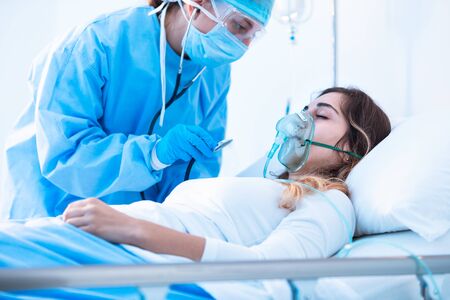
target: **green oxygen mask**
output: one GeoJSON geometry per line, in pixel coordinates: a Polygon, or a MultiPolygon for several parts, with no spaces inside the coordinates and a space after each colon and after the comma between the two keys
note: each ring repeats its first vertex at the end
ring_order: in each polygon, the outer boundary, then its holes
{"type": "Polygon", "coordinates": [[[312,115],[307,111],[302,111],[300,112],[287,115],[278,121],[276,125],[277,134],[276,135],[275,140],[268,154],[264,170],[264,177],[266,177],[267,169],[270,162],[277,151],[278,150],[277,160],[290,172],[297,172],[304,166],[308,159],[311,147],[311,144],[347,154],[355,157],[361,159],[362,156],[352,152],[343,150],[337,147],[313,141],[315,125],[312,115]]]}

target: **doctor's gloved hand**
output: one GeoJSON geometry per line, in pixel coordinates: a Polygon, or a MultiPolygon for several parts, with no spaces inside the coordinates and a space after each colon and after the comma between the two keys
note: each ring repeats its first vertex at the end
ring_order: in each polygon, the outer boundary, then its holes
{"type": "Polygon", "coordinates": [[[212,157],[213,155],[213,150],[217,143],[206,130],[198,126],[176,125],[174,128],[170,129],[164,137],[160,139],[156,146],[156,155],[160,162],[167,165],[171,165],[178,160],[188,161],[192,158],[199,160],[212,157]]]}

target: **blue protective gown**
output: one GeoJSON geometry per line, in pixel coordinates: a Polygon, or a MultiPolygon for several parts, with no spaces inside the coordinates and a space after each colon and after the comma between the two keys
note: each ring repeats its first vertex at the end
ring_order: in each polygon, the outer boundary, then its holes
{"type": "MultiPolygon", "coordinates": [[[[156,16],[147,16],[153,7],[143,6],[126,9],[102,16],[85,26],[76,29],[44,51],[35,61],[29,79],[32,92],[30,103],[18,121],[11,136],[7,139],[4,161],[4,181],[0,212],[1,219],[17,219],[45,216],[55,216],[61,214],[69,203],[81,198],[98,197],[110,204],[130,203],[141,199],[139,193],[144,190],[146,199],[162,202],[171,190],[184,179],[187,163],[178,162],[162,171],[154,171],[150,164],[150,153],[157,139],[178,123],[202,126],[218,141],[224,138],[226,122],[226,98],[230,83],[230,66],[226,65],[206,70],[188,91],[167,110],[162,128],[157,124],[152,135],[147,134],[152,119],[161,106],[160,55],[159,45],[160,25],[156,16]]],[[[217,154],[213,159],[195,163],[190,178],[218,176],[221,157],[217,154]]],[[[167,95],[172,95],[180,57],[167,45],[166,63],[167,95]]],[[[190,81],[202,67],[185,59],[181,87],[190,81]]]]}

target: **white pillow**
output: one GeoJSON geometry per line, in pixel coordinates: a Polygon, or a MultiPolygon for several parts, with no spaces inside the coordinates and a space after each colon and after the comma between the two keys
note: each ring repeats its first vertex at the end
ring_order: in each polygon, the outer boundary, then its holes
{"type": "Polygon", "coordinates": [[[413,230],[428,241],[436,239],[446,233],[450,228],[450,118],[447,114],[437,113],[418,115],[406,119],[393,130],[390,135],[377,146],[354,168],[347,179],[357,218],[356,235],[381,233],[409,229],[413,230]]]}

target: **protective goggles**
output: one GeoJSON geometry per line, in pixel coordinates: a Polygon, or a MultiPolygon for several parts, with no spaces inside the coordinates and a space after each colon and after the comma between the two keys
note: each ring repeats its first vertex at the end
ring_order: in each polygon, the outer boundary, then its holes
{"type": "Polygon", "coordinates": [[[221,24],[227,28],[229,32],[242,41],[251,41],[260,36],[264,33],[264,26],[258,21],[242,12],[233,6],[229,4],[222,0],[210,0],[221,24]]]}
{"type": "Polygon", "coordinates": [[[222,0],[211,0],[211,4],[214,10],[214,14],[211,13],[203,7],[202,7],[195,2],[190,0],[184,0],[182,1],[193,6],[198,9],[212,20],[220,25],[225,27],[228,31],[245,44],[248,44],[256,38],[260,36],[264,33],[264,25],[258,21],[242,12],[233,6],[222,0]]]}

